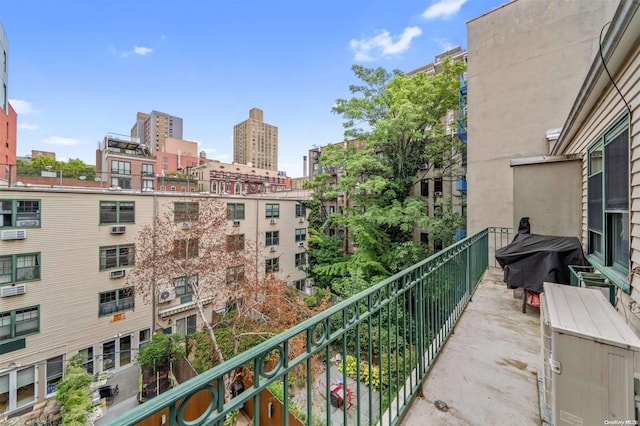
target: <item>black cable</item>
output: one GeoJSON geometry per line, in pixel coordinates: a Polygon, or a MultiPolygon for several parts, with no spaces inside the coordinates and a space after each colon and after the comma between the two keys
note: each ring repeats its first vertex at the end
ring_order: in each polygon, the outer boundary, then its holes
{"type": "Polygon", "coordinates": [[[599,53],[604,69],[613,85],[624,102],[628,112],[631,117],[632,113],[630,106],[619,89],[611,75],[607,67],[602,51],[602,38],[605,28],[612,22],[610,21],[605,23],[601,30],[599,40],[599,53]]]}

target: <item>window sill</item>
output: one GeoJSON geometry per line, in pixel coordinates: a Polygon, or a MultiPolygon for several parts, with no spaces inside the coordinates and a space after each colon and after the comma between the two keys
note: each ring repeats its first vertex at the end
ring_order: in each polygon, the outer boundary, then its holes
{"type": "Polygon", "coordinates": [[[600,259],[592,255],[588,255],[587,258],[589,262],[595,269],[608,279],[625,293],[630,294],[631,288],[628,275],[626,276],[624,272],[613,267],[603,265],[600,259]]]}

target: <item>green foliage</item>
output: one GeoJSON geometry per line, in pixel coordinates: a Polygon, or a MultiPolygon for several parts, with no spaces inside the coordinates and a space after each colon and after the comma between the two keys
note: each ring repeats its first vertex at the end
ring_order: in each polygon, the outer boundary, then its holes
{"type": "MultiPolygon", "coordinates": [[[[346,375],[354,380],[358,380],[358,369],[360,373],[360,380],[372,389],[377,391],[381,389],[382,381],[380,375],[380,368],[376,366],[372,365],[365,361],[360,361],[359,364],[355,356],[347,355],[345,359],[346,363],[346,375]]],[[[345,373],[343,370],[344,366],[341,361],[338,365],[338,369],[341,373],[345,373]]]]}
{"type": "Polygon", "coordinates": [[[143,368],[154,368],[158,364],[171,362],[184,356],[185,352],[182,336],[177,334],[170,335],[161,333],[155,333],[150,340],[139,352],[137,358],[138,364],[143,368]]]}
{"type": "Polygon", "coordinates": [[[43,171],[49,171],[55,173],[59,176],[61,169],[63,177],[68,178],[77,178],[81,176],[85,176],[87,180],[92,180],[96,177],[95,166],[86,164],[79,159],[71,159],[67,162],[56,161],[54,158],[44,157],[33,157],[30,161],[18,160],[16,162],[18,175],[36,176],[40,176],[43,171]]]}
{"type": "Polygon", "coordinates": [[[311,310],[315,309],[322,304],[324,300],[331,297],[331,291],[320,288],[315,288],[315,295],[305,296],[303,299],[303,301],[306,305],[311,310]]]}
{"type": "Polygon", "coordinates": [[[92,402],[92,396],[90,390],[90,385],[92,378],[82,366],[82,359],[80,354],[76,354],[67,365],[65,377],[58,383],[56,390],[56,400],[61,404],[62,420],[63,424],[68,425],[85,425],[92,402]]]}

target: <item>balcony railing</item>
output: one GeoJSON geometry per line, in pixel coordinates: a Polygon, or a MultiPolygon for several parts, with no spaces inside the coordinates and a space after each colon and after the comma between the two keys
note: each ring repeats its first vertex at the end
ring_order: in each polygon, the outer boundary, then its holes
{"type": "Polygon", "coordinates": [[[162,415],[167,425],[221,425],[228,414],[243,407],[253,418],[253,424],[258,425],[278,414],[274,405],[275,397],[263,397],[268,390],[275,391],[282,403],[281,424],[327,425],[332,424],[357,425],[396,424],[420,389],[424,378],[464,310],[488,265],[490,243],[487,229],[465,239],[307,320],[302,323],[219,365],[113,420],[109,425],[134,425],[156,416],[158,421],[150,424],[160,424],[162,415]],[[251,381],[246,379],[242,387],[235,382],[233,396],[225,398],[225,377],[233,376],[239,371],[250,372],[251,381]]]}

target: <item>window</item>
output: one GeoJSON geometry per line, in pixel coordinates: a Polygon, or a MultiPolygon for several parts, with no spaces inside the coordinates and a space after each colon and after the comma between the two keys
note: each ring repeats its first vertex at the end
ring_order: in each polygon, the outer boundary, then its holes
{"type": "Polygon", "coordinates": [[[295,266],[298,267],[302,267],[306,265],[306,253],[296,253],[295,256],[295,266]]]}
{"type": "Polygon", "coordinates": [[[265,264],[265,272],[268,274],[274,272],[278,272],[279,270],[279,258],[269,258],[271,259],[266,259],[265,264]]]}
{"type": "Polygon", "coordinates": [[[142,175],[145,176],[152,176],[154,175],[153,164],[143,164],[142,167],[142,175]]]}
{"type": "Polygon", "coordinates": [[[587,162],[587,219],[588,237],[587,241],[589,257],[605,267],[616,273],[618,277],[627,277],[629,269],[629,243],[630,239],[629,216],[629,130],[628,117],[618,120],[596,140],[588,151],[587,162]]]}
{"type": "Polygon", "coordinates": [[[135,306],[134,287],[127,287],[121,289],[99,293],[99,316],[104,316],[119,312],[130,310],[134,309],[135,306]]]}
{"type": "Polygon", "coordinates": [[[40,280],[40,253],[33,253],[31,254],[20,254],[16,255],[0,256],[0,285],[24,281],[40,280]]]}
{"type": "Polygon", "coordinates": [[[421,234],[420,232],[420,240],[422,244],[428,245],[429,243],[429,234],[427,233],[422,232],[421,234]]]}
{"type": "Polygon", "coordinates": [[[111,187],[123,189],[131,189],[131,180],[130,178],[118,177],[112,177],[111,182],[111,187]]]}
{"type": "Polygon", "coordinates": [[[304,279],[299,279],[301,280],[296,280],[294,283],[297,290],[300,291],[305,291],[306,287],[306,280],[304,279]]]}
{"type": "Polygon", "coordinates": [[[231,220],[238,220],[245,219],[245,207],[244,203],[227,203],[228,217],[231,220]]]}
{"type": "Polygon", "coordinates": [[[266,236],[265,243],[266,246],[271,246],[278,245],[279,243],[279,231],[269,231],[271,232],[266,232],[266,236]]]}
{"type": "Polygon", "coordinates": [[[176,296],[180,296],[180,303],[189,303],[192,299],[192,288],[197,287],[198,283],[198,275],[193,275],[188,277],[186,276],[179,277],[174,279],[174,285],[176,292],[176,296]]]}
{"type": "Polygon", "coordinates": [[[244,234],[235,234],[226,236],[227,250],[229,252],[244,250],[245,246],[245,238],[244,234]]]}
{"type": "Polygon", "coordinates": [[[301,242],[306,240],[306,228],[297,228],[299,229],[295,229],[295,242],[301,242]]]}
{"type": "Polygon", "coordinates": [[[130,175],[131,173],[131,164],[130,162],[126,162],[114,160],[111,163],[111,173],[114,174],[130,175]]]}
{"type": "Polygon", "coordinates": [[[443,248],[443,244],[441,240],[435,240],[434,245],[434,250],[437,251],[441,251],[443,248]]]}
{"type": "Polygon", "coordinates": [[[174,241],[174,258],[181,260],[190,259],[198,257],[199,253],[199,239],[181,239],[174,241]]]}
{"type": "Polygon", "coordinates": [[[56,392],[57,384],[62,380],[63,374],[63,355],[52,358],[46,360],[46,392],[47,396],[48,396],[56,392]]]}
{"type": "Polygon", "coordinates": [[[40,207],[40,200],[18,200],[4,199],[0,201],[0,213],[2,217],[0,220],[0,225],[3,227],[39,227],[40,225],[41,214],[40,207]]]}
{"type": "Polygon", "coordinates": [[[199,214],[199,203],[195,202],[174,202],[174,221],[178,222],[191,221],[197,221],[199,214]]]}
{"type": "Polygon", "coordinates": [[[279,204],[266,204],[266,218],[278,218],[279,216],[279,204]]]}
{"type": "MultiPolygon", "coordinates": [[[[162,157],[162,162],[168,162],[168,157],[162,157]]],[[[163,167],[164,169],[164,166],[163,167]]]]}
{"type": "Polygon", "coordinates": [[[306,217],[306,206],[302,204],[296,204],[295,207],[295,217],[306,217]]]}
{"type": "Polygon", "coordinates": [[[129,267],[134,265],[135,255],[135,245],[117,245],[119,246],[101,247],[100,250],[100,270],[105,270],[115,268],[129,267]]]}
{"type": "Polygon", "coordinates": [[[151,340],[151,330],[149,328],[139,331],[139,336],[138,345],[139,349],[141,349],[145,347],[147,343],[151,340]]]}
{"type": "Polygon", "coordinates": [[[425,197],[429,195],[429,181],[426,179],[420,181],[420,195],[425,197]]]}
{"type": "Polygon", "coordinates": [[[443,191],[443,182],[442,178],[435,178],[434,181],[434,192],[436,193],[440,193],[440,195],[443,191]]]}
{"type": "Polygon", "coordinates": [[[135,223],[135,203],[132,201],[100,201],[100,224],[114,224],[135,223]]]}
{"type": "Polygon", "coordinates": [[[0,312],[0,341],[13,339],[19,337],[39,332],[39,306],[23,308],[10,311],[0,312]]]}
{"type": "Polygon", "coordinates": [[[177,319],[175,322],[175,333],[185,336],[196,332],[197,318],[195,313],[184,318],[177,319]]]}
{"type": "Polygon", "coordinates": [[[94,374],[94,356],[93,347],[89,347],[79,351],[82,361],[82,365],[86,371],[90,374],[94,374]]]}
{"type": "Polygon", "coordinates": [[[233,284],[237,284],[243,281],[245,277],[245,269],[244,265],[235,265],[237,266],[228,267],[226,273],[226,283],[230,285],[233,284]]]}
{"type": "Polygon", "coordinates": [[[152,190],[154,189],[153,180],[149,179],[143,179],[142,184],[143,182],[143,189],[146,190],[152,190]]]}
{"type": "Polygon", "coordinates": [[[35,383],[36,369],[34,365],[20,370],[13,371],[0,375],[0,413],[14,410],[24,406],[36,400],[36,392],[35,383]]]}

